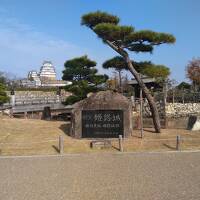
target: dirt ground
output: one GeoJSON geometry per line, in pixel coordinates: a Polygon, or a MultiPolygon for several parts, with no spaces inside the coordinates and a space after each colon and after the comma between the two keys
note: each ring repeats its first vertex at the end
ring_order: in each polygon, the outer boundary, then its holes
{"type": "MultiPolygon", "coordinates": [[[[63,135],[64,139],[64,153],[82,153],[86,152],[107,151],[119,151],[119,145],[117,139],[112,139],[112,148],[106,149],[91,149],[90,144],[91,140],[85,139],[75,139],[69,136],[70,125],[69,122],[59,121],[48,121],[28,119],[20,119],[4,117],[0,116],[0,155],[29,155],[58,154],[58,143],[59,135],[63,135]]],[[[181,150],[193,149],[194,150],[200,150],[200,131],[191,132],[191,131],[180,129],[163,129],[161,134],[157,134],[153,132],[153,129],[144,129],[144,136],[141,140],[139,130],[133,130],[133,136],[127,139],[124,139],[123,143],[124,151],[157,151],[176,150],[176,136],[179,135],[181,136],[181,145],[180,143],[181,150]]]]}

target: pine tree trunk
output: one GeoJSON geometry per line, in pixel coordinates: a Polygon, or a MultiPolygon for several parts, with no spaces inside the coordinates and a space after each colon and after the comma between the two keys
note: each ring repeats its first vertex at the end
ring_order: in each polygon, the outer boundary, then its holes
{"type": "Polygon", "coordinates": [[[122,56],[126,60],[129,70],[135,78],[139,85],[142,89],[143,92],[147,99],[151,110],[154,126],[156,132],[159,133],[161,132],[161,128],[159,114],[154,99],[140,77],[140,76],[133,66],[128,54],[126,51],[118,46],[117,46],[108,40],[103,41],[105,42],[113,49],[122,56]]]}
{"type": "Polygon", "coordinates": [[[159,133],[161,132],[161,128],[159,115],[154,99],[150,93],[148,89],[145,85],[140,77],[140,76],[136,70],[134,68],[131,61],[127,55],[126,57],[126,61],[128,65],[128,67],[130,71],[133,75],[141,88],[147,99],[151,110],[153,121],[155,129],[156,132],[159,133]]]}

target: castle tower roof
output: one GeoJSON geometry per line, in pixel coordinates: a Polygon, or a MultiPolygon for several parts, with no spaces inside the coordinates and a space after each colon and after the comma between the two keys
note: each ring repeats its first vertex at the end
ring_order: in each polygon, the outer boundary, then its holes
{"type": "Polygon", "coordinates": [[[44,61],[42,66],[40,70],[40,76],[41,80],[56,80],[56,73],[55,68],[52,63],[51,61],[44,61]]]}

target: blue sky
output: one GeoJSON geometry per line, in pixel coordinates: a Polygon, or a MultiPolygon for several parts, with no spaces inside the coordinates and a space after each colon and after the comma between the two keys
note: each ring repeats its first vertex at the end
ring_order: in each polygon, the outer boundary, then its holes
{"type": "Polygon", "coordinates": [[[0,71],[10,72],[20,77],[25,77],[28,71],[34,69],[39,70],[43,60],[50,60],[55,64],[58,74],[59,79],[61,76],[64,62],[68,59],[86,54],[92,59],[98,61],[98,71],[111,74],[113,71],[102,70],[101,63],[117,54],[99,40],[95,34],[85,27],[80,25],[81,16],[87,12],[99,10],[110,12],[120,17],[122,25],[133,25],[136,30],[145,29],[150,29],[155,31],[172,33],[177,39],[176,44],[172,45],[163,45],[156,48],[153,54],[137,54],[131,53],[131,57],[137,61],[144,60],[150,60],[157,64],[163,64],[171,68],[171,78],[175,78],[179,82],[185,80],[185,67],[191,59],[200,56],[200,27],[199,23],[200,19],[200,0],[92,0],[0,0],[0,71]]]}

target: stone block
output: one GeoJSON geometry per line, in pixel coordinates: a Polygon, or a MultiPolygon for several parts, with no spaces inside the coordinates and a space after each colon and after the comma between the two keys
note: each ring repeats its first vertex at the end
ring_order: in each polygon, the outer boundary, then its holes
{"type": "Polygon", "coordinates": [[[130,100],[121,94],[111,91],[101,91],[93,94],[89,97],[81,101],[76,103],[73,107],[72,114],[72,119],[71,136],[77,138],[118,138],[120,134],[124,137],[129,137],[132,133],[132,106],[130,100]]]}
{"type": "Polygon", "coordinates": [[[187,129],[190,130],[195,131],[199,131],[200,129],[200,117],[195,115],[190,115],[192,116],[189,116],[187,129]]]}
{"type": "Polygon", "coordinates": [[[42,114],[42,119],[45,120],[51,120],[51,109],[48,105],[46,108],[45,106],[42,114]]]}
{"type": "Polygon", "coordinates": [[[111,148],[112,146],[111,141],[109,140],[95,140],[90,143],[91,148],[103,149],[107,148],[111,148]]]}

